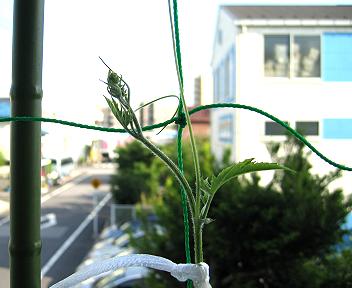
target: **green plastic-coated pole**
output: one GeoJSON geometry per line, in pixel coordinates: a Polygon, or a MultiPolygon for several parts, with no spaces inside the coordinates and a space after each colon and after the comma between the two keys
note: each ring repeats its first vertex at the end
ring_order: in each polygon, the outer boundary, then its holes
{"type": "MultiPolygon", "coordinates": [[[[40,257],[41,251],[40,228],[41,166],[41,127],[40,122],[13,122],[11,128],[11,154],[10,165],[11,169],[10,236],[9,250],[10,256],[10,278],[11,288],[39,288],[41,284],[41,272],[40,257]]],[[[41,116],[42,80],[43,38],[44,14],[44,0],[14,0],[13,33],[11,101],[12,116],[41,116]]]]}

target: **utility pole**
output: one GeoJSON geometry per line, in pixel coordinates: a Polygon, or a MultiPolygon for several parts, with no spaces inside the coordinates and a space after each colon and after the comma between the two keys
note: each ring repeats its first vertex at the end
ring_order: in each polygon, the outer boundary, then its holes
{"type": "MultiPolygon", "coordinates": [[[[41,287],[40,262],[41,246],[40,233],[41,185],[40,181],[41,173],[41,127],[40,122],[11,122],[11,154],[10,165],[11,169],[10,236],[9,250],[10,256],[10,274],[11,288],[37,288],[41,287]]],[[[44,15],[44,0],[14,0],[13,29],[12,72],[11,100],[12,116],[30,116],[41,117],[42,79],[43,37],[44,15]]]]}

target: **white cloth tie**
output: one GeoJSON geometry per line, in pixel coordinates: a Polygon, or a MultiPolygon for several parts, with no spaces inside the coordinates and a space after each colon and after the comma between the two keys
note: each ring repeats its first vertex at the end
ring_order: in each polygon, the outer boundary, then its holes
{"type": "Polygon", "coordinates": [[[50,287],[53,288],[67,288],[72,287],[92,277],[121,268],[134,267],[144,267],[169,272],[174,277],[181,282],[187,281],[188,279],[192,280],[195,288],[211,288],[209,274],[209,267],[206,263],[194,264],[177,264],[165,258],[157,256],[145,254],[134,254],[130,255],[117,257],[97,262],[88,266],[83,270],[75,273],[50,287]]]}

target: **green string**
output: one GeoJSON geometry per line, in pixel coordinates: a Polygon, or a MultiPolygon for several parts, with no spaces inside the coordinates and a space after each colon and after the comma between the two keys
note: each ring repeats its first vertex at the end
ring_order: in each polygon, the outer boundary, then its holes
{"type": "MultiPolygon", "coordinates": [[[[46,122],[59,124],[68,126],[77,127],[83,129],[96,130],[98,131],[120,133],[127,133],[127,131],[121,128],[110,128],[91,125],[82,124],[80,123],[68,121],[57,119],[42,117],[20,116],[16,116],[18,117],[8,117],[0,118],[0,123],[3,122],[46,122]]],[[[162,123],[157,124],[143,127],[143,131],[147,131],[152,130],[157,128],[161,128],[174,122],[179,117],[174,117],[162,123]]]]}
{"type": "MultiPolygon", "coordinates": [[[[186,260],[187,263],[191,263],[190,245],[189,236],[189,225],[188,216],[187,197],[186,193],[182,185],[180,190],[183,214],[184,229],[186,260]]],[[[178,124],[177,143],[177,150],[178,166],[182,174],[184,170],[183,166],[182,139],[182,135],[184,126],[182,124],[178,124]]],[[[180,100],[178,113],[179,117],[178,119],[183,119],[185,118],[181,116],[185,114],[182,111],[182,100],[180,100]]],[[[190,280],[188,280],[187,283],[187,287],[191,288],[192,284],[190,280]]]]}
{"type": "MultiPolygon", "coordinates": [[[[180,89],[182,89],[179,93],[183,93],[183,78],[181,55],[180,42],[179,35],[178,18],[178,14],[177,1],[173,0],[173,8],[174,24],[174,28],[172,32],[174,33],[172,41],[175,46],[176,54],[176,67],[178,74],[180,82],[180,89]]],[[[178,121],[175,123],[178,123],[177,148],[178,166],[183,173],[182,141],[182,133],[183,129],[187,124],[183,111],[183,107],[182,96],[179,100],[178,115],[178,121]]],[[[183,213],[184,227],[185,242],[186,262],[191,263],[190,245],[189,236],[189,224],[188,217],[187,200],[187,196],[185,190],[181,186],[181,197],[183,213]]],[[[187,287],[190,288],[193,286],[192,281],[188,280],[187,283],[187,287]]]]}
{"type": "MultiPolygon", "coordinates": [[[[335,162],[331,160],[325,156],[320,152],[303,136],[287,124],[276,117],[258,108],[246,105],[229,103],[219,103],[207,105],[199,106],[189,111],[190,115],[198,112],[202,110],[220,108],[233,108],[249,110],[255,112],[264,116],[272,120],[282,126],[294,136],[302,142],[314,153],[324,161],[337,168],[343,170],[348,171],[352,171],[352,168],[335,162]]],[[[67,121],[56,119],[39,117],[19,116],[17,117],[8,117],[0,118],[0,123],[3,122],[47,122],[54,123],[86,129],[95,130],[106,132],[110,132],[127,133],[124,129],[110,128],[82,124],[74,122],[67,121]]],[[[178,120],[178,116],[164,122],[153,125],[143,127],[142,131],[149,131],[154,129],[163,127],[172,123],[178,120]]]]}
{"type": "Polygon", "coordinates": [[[173,8],[174,22],[175,42],[176,48],[177,68],[179,72],[180,80],[183,89],[183,78],[182,65],[182,61],[180,45],[179,30],[178,19],[178,15],[177,0],[173,0],[173,8]]]}
{"type": "MultiPolygon", "coordinates": [[[[324,161],[333,166],[339,169],[347,171],[352,171],[352,168],[335,162],[331,160],[325,156],[320,152],[303,136],[298,132],[292,128],[287,124],[276,117],[258,108],[246,105],[229,103],[218,103],[207,105],[199,106],[189,111],[190,116],[191,115],[198,112],[202,110],[220,108],[235,108],[249,110],[255,112],[264,116],[272,120],[282,126],[294,136],[302,142],[314,153],[324,161]]],[[[86,129],[95,130],[106,132],[110,132],[127,133],[124,129],[110,128],[82,124],[74,122],[67,121],[56,119],[39,117],[20,116],[16,117],[8,117],[0,118],[0,123],[3,122],[47,122],[60,124],[70,126],[86,129]]],[[[149,131],[154,129],[163,127],[172,123],[178,120],[178,116],[164,122],[148,126],[143,127],[142,131],[149,131]]]]}

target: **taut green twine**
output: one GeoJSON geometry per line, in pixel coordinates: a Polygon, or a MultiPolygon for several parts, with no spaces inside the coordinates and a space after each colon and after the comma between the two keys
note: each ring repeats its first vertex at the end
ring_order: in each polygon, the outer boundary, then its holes
{"type": "MultiPolygon", "coordinates": [[[[183,212],[184,231],[185,241],[184,239],[185,244],[186,260],[187,263],[191,263],[190,245],[189,236],[189,224],[188,215],[187,198],[186,193],[183,187],[181,185],[181,197],[183,212]]],[[[178,166],[182,174],[184,170],[183,166],[182,139],[182,134],[184,126],[180,124],[178,125],[177,142],[177,148],[178,166]]],[[[180,99],[178,116],[182,118],[180,119],[185,119],[184,114],[182,111],[182,100],[180,99]],[[183,114],[183,118],[182,117],[183,114]]],[[[187,281],[187,286],[190,288],[192,287],[192,284],[190,280],[187,281]]]]}
{"type": "MultiPolygon", "coordinates": [[[[83,129],[95,130],[99,131],[108,132],[126,133],[128,132],[121,128],[110,128],[91,125],[82,124],[80,123],[62,120],[58,119],[42,117],[20,116],[16,116],[18,117],[8,117],[0,118],[0,123],[3,122],[43,122],[54,123],[69,126],[75,127],[83,129]]],[[[172,123],[178,119],[178,117],[174,117],[162,123],[161,123],[143,127],[143,131],[147,131],[152,130],[157,128],[161,128],[172,123]]]]}
{"type": "Polygon", "coordinates": [[[178,16],[177,0],[173,0],[173,7],[174,23],[175,41],[176,49],[177,67],[179,74],[182,87],[183,89],[183,78],[181,54],[179,33],[178,16]]]}
{"type": "MultiPolygon", "coordinates": [[[[183,89],[183,79],[182,66],[180,44],[179,37],[178,20],[178,16],[177,1],[175,0],[173,2],[174,28],[176,29],[172,29],[172,38],[173,45],[176,45],[176,56],[175,54],[176,67],[180,81],[180,89],[184,90],[183,89]]],[[[177,148],[178,166],[183,173],[182,141],[182,136],[183,128],[187,125],[187,121],[185,115],[183,111],[183,107],[182,96],[179,100],[178,113],[178,119],[174,122],[178,125],[177,144],[177,148]]],[[[191,263],[190,245],[189,236],[189,223],[188,219],[187,196],[182,186],[181,189],[181,197],[183,213],[184,227],[185,242],[186,262],[191,263]]],[[[187,285],[188,288],[192,288],[192,281],[188,280],[187,285]]],[[[179,92],[182,93],[182,91],[179,92]]]]}
{"type": "MultiPolygon", "coordinates": [[[[174,47],[176,72],[177,72],[180,82],[180,93],[183,93],[183,79],[182,66],[180,44],[179,37],[178,20],[178,16],[177,1],[173,0],[173,10],[174,22],[173,20],[174,28],[172,24],[170,0],[169,1],[169,11],[170,21],[172,36],[172,42],[174,47]]],[[[182,173],[183,171],[182,143],[182,136],[183,128],[187,125],[187,121],[185,115],[183,111],[183,106],[182,97],[179,98],[178,115],[178,119],[174,122],[178,124],[177,143],[177,148],[178,166],[182,173]]],[[[185,248],[186,256],[186,262],[191,263],[190,245],[189,236],[189,224],[188,217],[187,196],[183,187],[182,186],[180,191],[182,204],[184,225],[185,248]]],[[[187,288],[192,288],[192,281],[188,279],[187,284],[187,288]]]]}
{"type": "MultiPolygon", "coordinates": [[[[191,115],[198,112],[202,110],[218,108],[235,108],[249,110],[255,112],[264,116],[272,120],[282,126],[298,139],[302,142],[314,153],[324,161],[333,166],[339,169],[347,171],[352,171],[352,168],[335,162],[331,160],[325,156],[320,152],[306,139],[302,135],[292,128],[287,124],[276,117],[258,108],[246,105],[229,103],[218,103],[207,105],[199,106],[189,111],[190,116],[191,115]]],[[[90,125],[81,124],[79,123],[49,118],[37,117],[19,116],[17,117],[8,117],[0,118],[0,123],[3,122],[47,122],[54,123],[86,129],[95,130],[106,132],[110,132],[127,133],[124,129],[108,128],[90,125]]],[[[143,127],[142,131],[147,131],[163,127],[172,123],[178,119],[180,119],[177,116],[164,122],[153,125],[143,127]]]]}

